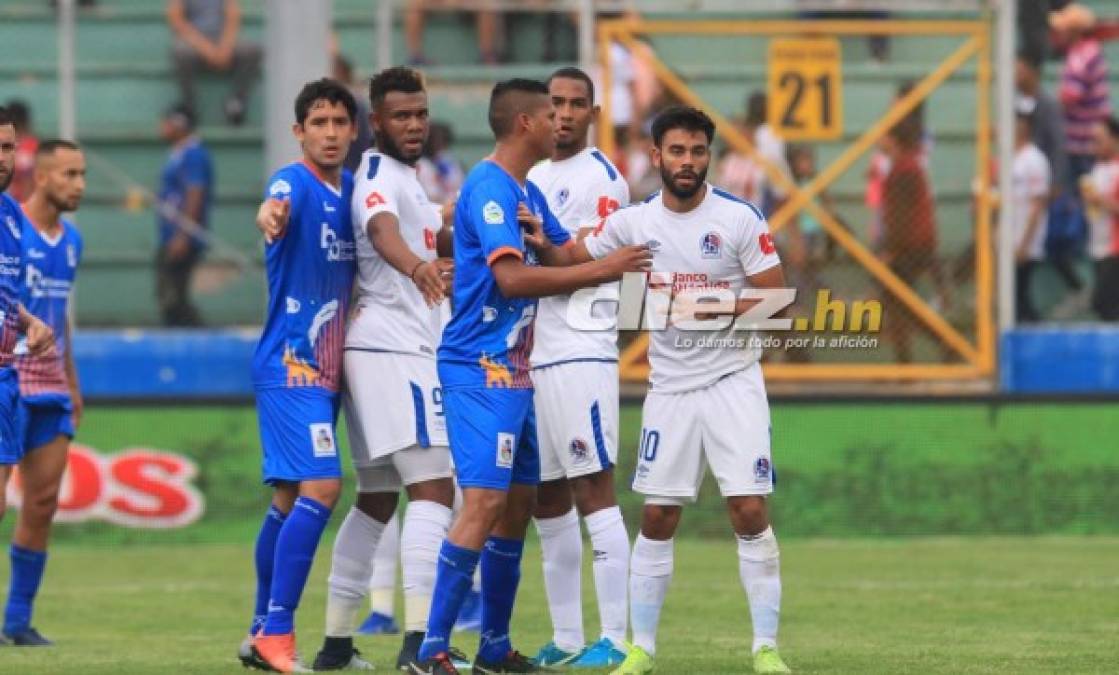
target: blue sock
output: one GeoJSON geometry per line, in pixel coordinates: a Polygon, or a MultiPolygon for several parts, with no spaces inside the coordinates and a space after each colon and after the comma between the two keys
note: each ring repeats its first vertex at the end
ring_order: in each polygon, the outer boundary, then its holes
{"type": "Polygon", "coordinates": [[[263,521],[256,541],[255,556],[255,566],[257,578],[257,587],[254,613],[249,633],[253,636],[263,628],[267,615],[268,602],[270,597],[277,537],[287,516],[274,505],[271,505],[263,521]]]}
{"type": "Polygon", "coordinates": [[[281,635],[294,632],[294,612],[297,608],[321,537],[331,515],[331,509],[312,499],[300,496],[295,502],[292,511],[280,528],[276,542],[270,596],[264,630],[264,635],[281,635]]]}
{"type": "Polygon", "coordinates": [[[36,551],[11,544],[10,551],[11,574],[9,592],[5,613],[3,631],[10,634],[29,628],[30,624],[34,599],[38,591],[43,576],[48,554],[44,551],[36,551]]]}
{"type": "Polygon", "coordinates": [[[489,662],[501,662],[512,648],[509,633],[511,618],[521,574],[520,566],[524,545],[523,541],[490,536],[486,543],[481,557],[482,601],[482,625],[478,659],[489,662]]]}
{"type": "Polygon", "coordinates": [[[430,610],[427,631],[419,652],[418,657],[421,661],[432,657],[436,654],[447,651],[451,632],[466,594],[470,590],[474,573],[480,557],[480,552],[456,546],[445,539],[439,553],[436,578],[430,610]]]}

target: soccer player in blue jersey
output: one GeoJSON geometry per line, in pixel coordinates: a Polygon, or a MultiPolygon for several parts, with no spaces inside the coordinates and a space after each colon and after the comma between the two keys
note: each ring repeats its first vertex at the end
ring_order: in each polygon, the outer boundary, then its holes
{"type": "Polygon", "coordinates": [[[537,298],[616,280],[625,272],[643,270],[650,260],[646,246],[631,246],[593,263],[559,268],[547,267],[562,259],[555,251],[572,240],[548,209],[545,197],[527,178],[528,170],[553,152],[555,110],[543,82],[515,79],[498,83],[490,96],[489,122],[497,142],[493,154],[471,171],[460,193],[455,212],[453,314],[438,351],[438,369],[444,396],[448,435],[465,503],[441,548],[427,634],[417,659],[409,664],[412,674],[458,673],[448,653],[448,637],[479,561],[482,569],[483,621],[481,642],[473,668],[474,673],[536,672],[537,666],[510,647],[509,624],[519,580],[523,540],[531,516],[539,470],[529,364],[537,298]],[[537,246],[549,252],[539,261],[534,251],[537,246]],[[534,223],[527,233],[520,223],[534,223]],[[544,238],[556,246],[543,246],[544,238]]]}
{"type": "Polygon", "coordinates": [[[325,78],[306,85],[296,99],[294,133],[302,148],[304,158],[277,171],[268,182],[266,198],[282,201],[289,223],[282,236],[268,241],[265,254],[269,296],[266,323],[252,363],[263,454],[263,478],[275,491],[256,543],[257,596],[250,640],[242,645],[241,656],[246,665],[258,665],[257,660],[280,672],[306,672],[296,655],[294,617],[319,541],[341,490],[341,467],[334,429],[338,413],[345,320],[354,278],[354,241],[349,219],[353,177],[342,163],[355,136],[356,102],[346,86],[325,78]]]}
{"type": "Polygon", "coordinates": [[[14,367],[14,353],[19,334],[25,331],[27,349],[30,354],[42,354],[52,348],[54,339],[49,326],[26,311],[20,303],[19,288],[22,232],[26,220],[18,203],[5,192],[12,180],[15,163],[16,135],[12,117],[5,108],[0,107],[0,521],[6,508],[5,488],[12,466],[19,462],[23,451],[19,424],[19,394],[18,377],[14,367]]]}
{"type": "Polygon", "coordinates": [[[23,207],[26,219],[22,233],[22,266],[21,301],[28,311],[48,324],[56,336],[55,348],[42,355],[21,354],[16,361],[20,384],[23,456],[19,463],[23,489],[22,504],[10,546],[11,573],[2,634],[16,646],[43,646],[52,644],[31,625],[33,605],[47,563],[47,546],[71,439],[81,419],[82,403],[71,349],[68,305],[82,251],[82,239],[77,228],[61,215],[76,211],[84,194],[86,168],[83,153],[77,145],[64,139],[41,142],[36,152],[33,191],[23,207]]]}

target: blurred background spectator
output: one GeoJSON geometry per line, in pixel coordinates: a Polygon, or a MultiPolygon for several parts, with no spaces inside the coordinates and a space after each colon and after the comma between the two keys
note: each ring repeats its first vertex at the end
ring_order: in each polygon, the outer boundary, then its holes
{"type": "Polygon", "coordinates": [[[198,70],[203,69],[215,72],[232,72],[232,92],[224,100],[223,110],[227,123],[240,126],[245,119],[250,89],[259,72],[262,53],[259,45],[239,39],[241,23],[241,9],[237,0],[168,0],[166,13],[169,26],[174,36],[172,57],[180,88],[180,103],[195,113],[197,104],[195,80],[198,70]]]}
{"type": "Polygon", "coordinates": [[[437,121],[430,124],[429,136],[422,156],[417,163],[418,178],[431,202],[442,204],[454,198],[462,185],[465,175],[462,163],[455,157],[451,150],[454,140],[452,128],[446,123],[437,121]]]}
{"type": "Polygon", "coordinates": [[[1045,156],[1032,140],[1032,124],[1036,107],[1030,99],[1019,101],[1015,121],[1015,153],[1011,169],[1013,194],[1009,197],[1014,200],[1013,216],[1016,280],[1016,314],[1018,322],[1036,322],[1041,318],[1032,299],[1031,284],[1035,268],[1044,257],[1044,245],[1048,216],[1048,205],[1051,188],[1051,171],[1045,156]]]}
{"type": "Polygon", "coordinates": [[[164,114],[160,128],[161,137],[170,145],[170,151],[162,172],[157,209],[159,246],[156,258],[157,280],[157,297],[164,326],[193,327],[202,326],[202,320],[190,297],[191,279],[205,248],[203,232],[208,226],[213,196],[215,175],[210,153],[195,132],[195,119],[192,111],[181,104],[172,107],[164,114]]]}
{"type": "Polygon", "coordinates": [[[336,80],[347,85],[353,94],[357,105],[357,118],[355,122],[357,129],[357,139],[351,144],[343,165],[351,171],[356,171],[360,164],[362,154],[373,145],[373,135],[370,123],[369,93],[367,88],[368,80],[356,82],[352,63],[343,55],[335,52],[332,62],[332,77],[336,80]]]}
{"type": "Polygon", "coordinates": [[[1101,43],[1090,34],[1096,23],[1095,13],[1081,5],[1074,3],[1051,15],[1050,22],[1057,40],[1066,50],[1060,85],[1059,95],[1065,114],[1066,148],[1069,158],[1072,180],[1076,181],[1090,169],[1095,159],[1093,151],[1093,132],[1097,124],[1105,120],[1111,112],[1107,66],[1101,43]]]}
{"type": "MultiPolygon", "coordinates": [[[[418,66],[427,65],[431,63],[426,56],[424,46],[425,13],[434,10],[452,10],[459,9],[461,4],[455,0],[409,0],[404,17],[405,40],[410,64],[418,66]]],[[[500,55],[498,46],[499,30],[499,14],[493,10],[479,10],[475,14],[477,40],[480,60],[486,64],[498,64],[500,55]]]]}
{"type": "Polygon", "coordinates": [[[7,192],[21,204],[29,197],[33,187],[33,181],[36,152],[39,144],[39,140],[33,131],[30,107],[25,101],[13,99],[5,104],[13,123],[15,129],[17,141],[13,177],[7,192]]]}
{"type": "Polygon", "coordinates": [[[1095,125],[1094,131],[1098,161],[1087,176],[1083,178],[1082,188],[1090,225],[1089,253],[1094,262],[1095,284],[1092,295],[1092,306],[1099,318],[1105,321],[1119,321],[1119,120],[1112,117],[1095,125]]]}
{"type": "Polygon", "coordinates": [[[737,196],[747,200],[758,206],[768,218],[786,197],[786,191],[771,180],[764,167],[764,162],[786,176],[791,175],[787,161],[784,141],[774,132],[766,120],[767,97],[765,93],[759,91],[751,93],[747,99],[745,115],[739,123],[739,130],[753,145],[762,161],[740,152],[728,149],[721,157],[716,167],[715,183],[737,196]]]}
{"type": "MultiPolygon", "coordinates": [[[[827,19],[862,20],[872,21],[890,19],[890,13],[886,11],[818,10],[802,10],[797,13],[801,18],[819,20],[827,19]]],[[[867,37],[867,46],[871,58],[879,64],[888,61],[890,44],[888,36],[884,35],[869,33],[867,37]]]]}

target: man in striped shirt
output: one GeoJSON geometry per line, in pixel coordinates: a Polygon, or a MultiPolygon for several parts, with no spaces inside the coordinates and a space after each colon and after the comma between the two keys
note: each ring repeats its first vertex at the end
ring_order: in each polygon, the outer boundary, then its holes
{"type": "Polygon", "coordinates": [[[1107,64],[1100,42],[1090,35],[1097,21],[1091,10],[1074,3],[1051,15],[1050,23],[1056,34],[1059,42],[1068,46],[1060,80],[1059,96],[1065,112],[1066,146],[1070,163],[1071,181],[1074,186],[1084,174],[1088,172],[1094,163],[1093,130],[1097,124],[1107,119],[1111,111],[1109,97],[1107,64]]]}

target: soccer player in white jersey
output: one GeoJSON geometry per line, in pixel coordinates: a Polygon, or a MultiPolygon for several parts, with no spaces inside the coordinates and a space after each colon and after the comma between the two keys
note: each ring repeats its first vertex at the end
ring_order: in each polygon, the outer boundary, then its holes
{"type": "Polygon", "coordinates": [[[768,521],[766,500],[772,489],[769,410],[756,349],[739,347],[733,340],[749,337],[733,331],[733,321],[758,301],[738,299],[743,288],[779,288],[784,286],[783,272],[766,222],[757,208],[705,182],[715,125],[701,110],[674,106],[662,112],[653,123],[653,162],[661,172],[664,189],[642,203],[608,215],[596,232],[569,249],[575,262],[600,258],[623,246],[642,242],[654,252],[650,281],[674,294],[650,294],[646,305],[665,306],[658,300],[672,297],[666,328],[652,332],[649,358],[651,367],[650,388],[644,404],[640,448],[633,488],[647,497],[630,564],[630,611],[634,646],[614,675],[637,675],[652,672],[657,624],[673,571],[673,538],[684,504],[694,500],[708,464],[725,499],[737,542],[740,576],[748,597],[754,632],[753,663],[756,673],[789,672],[775,649],[781,592],[777,543],[768,521]]]}
{"type": "MultiPolygon", "coordinates": [[[[541,467],[535,521],[542,547],[545,587],[554,630],[553,638],[536,656],[537,665],[600,668],[620,664],[624,658],[627,626],[626,585],[617,581],[627,577],[630,544],[614,489],[619,414],[617,330],[587,331],[571,327],[567,317],[570,295],[541,298],[537,309],[535,342],[531,356],[541,467]],[[581,581],[583,545],[578,516],[586,522],[594,552],[593,567],[602,633],[599,641],[585,648],[581,598],[581,581]]],[[[548,80],[549,94],[556,110],[555,148],[551,158],[535,166],[527,176],[544,194],[554,215],[574,239],[587,234],[598,221],[629,202],[629,189],[623,176],[598,149],[588,145],[589,126],[599,117],[591,78],[576,67],[558,69],[548,80]]],[[[607,289],[609,297],[617,298],[617,282],[607,289]]]]}
{"type": "Polygon", "coordinates": [[[406,489],[409,499],[401,534],[405,603],[405,635],[400,657],[405,665],[414,658],[424,636],[435,575],[438,550],[451,522],[453,495],[452,470],[435,359],[441,325],[439,305],[444,302],[453,262],[436,254],[443,223],[440,206],[430,202],[418,180],[415,167],[428,136],[428,99],[420,73],[402,66],[382,71],[370,83],[371,122],[378,149],[365,151],[357,175],[351,206],[358,261],[358,293],[346,336],[344,366],[346,384],[343,402],[357,481],[357,500],[340,528],[334,548],[327,603],[325,642],[315,662],[315,670],[339,669],[351,663],[356,612],[363,605],[379,538],[396,509],[399,492],[406,489]]]}

